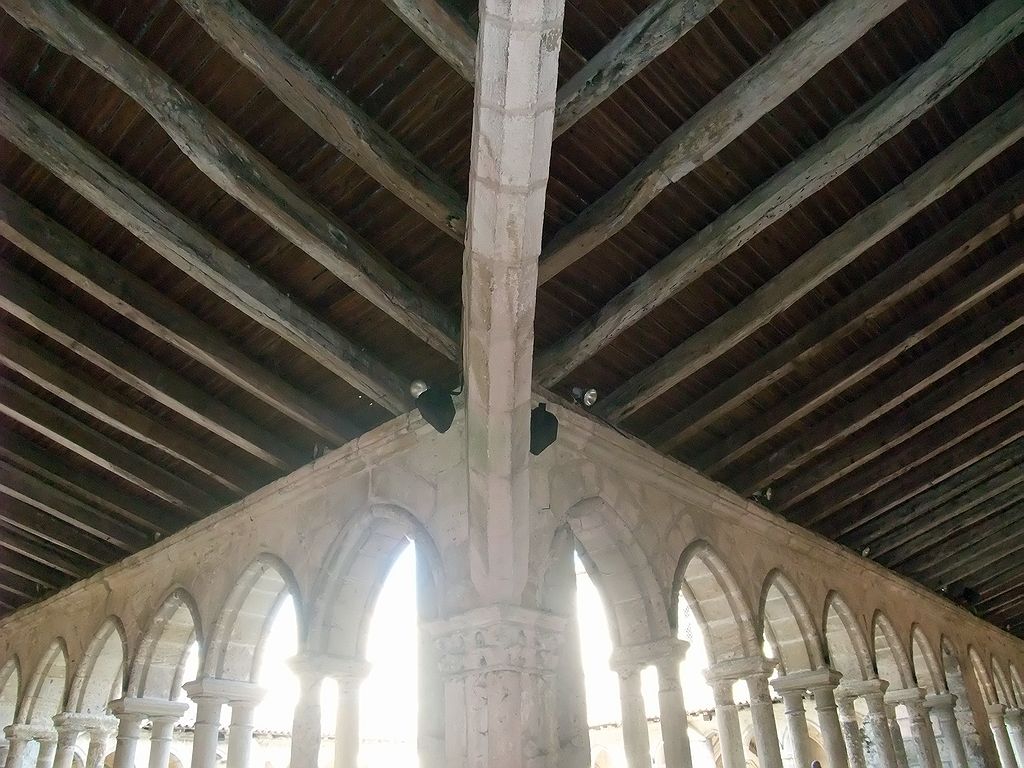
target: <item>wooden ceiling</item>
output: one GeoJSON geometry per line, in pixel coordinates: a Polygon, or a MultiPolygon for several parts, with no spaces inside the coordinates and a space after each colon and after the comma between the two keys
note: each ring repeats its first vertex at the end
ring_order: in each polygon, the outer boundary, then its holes
{"type": "MultiPolygon", "coordinates": [[[[564,394],[579,384],[602,393],[594,413],[784,515],[960,601],[995,624],[1024,637],[1024,59],[1020,0],[567,0],[537,313],[536,382],[564,394]]],[[[0,367],[0,611],[14,610],[154,542],[410,407],[409,380],[458,382],[458,325],[475,54],[473,3],[424,0],[0,0],[0,367]]]]}

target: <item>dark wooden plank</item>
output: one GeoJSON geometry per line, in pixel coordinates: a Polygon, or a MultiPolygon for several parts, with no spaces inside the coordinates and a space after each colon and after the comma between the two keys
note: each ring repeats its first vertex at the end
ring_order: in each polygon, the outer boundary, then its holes
{"type": "Polygon", "coordinates": [[[446,0],[382,0],[385,4],[409,26],[425,43],[467,81],[472,83],[475,79],[476,35],[466,20],[449,7],[446,0]]]}
{"type": "MultiPolygon", "coordinates": [[[[100,540],[32,505],[8,495],[0,494],[0,519],[6,522],[9,527],[29,534],[41,541],[69,555],[81,558],[99,566],[103,566],[121,558],[122,554],[118,549],[100,540]]],[[[0,468],[6,468],[6,465],[0,464],[0,468]]]]}
{"type": "Polygon", "coordinates": [[[1024,216],[1024,176],[1023,172],[1002,185],[855,291],[832,306],[817,318],[660,425],[645,437],[646,441],[665,452],[671,452],[720,418],[796,370],[855,328],[866,327],[880,316],[999,234],[1024,216]]]}
{"type": "Polygon", "coordinates": [[[596,405],[595,410],[609,420],[618,421],[629,416],[728,350],[858,257],[956,186],[1024,136],[1024,95],[1018,93],[891,190],[850,219],[729,311],[691,336],[659,360],[628,380],[596,405]]]}
{"type": "MultiPolygon", "coordinates": [[[[53,547],[38,541],[0,520],[0,552],[5,556],[9,553],[14,553],[58,574],[62,574],[75,580],[85,577],[95,566],[76,558],[63,556],[53,547]]],[[[41,574],[47,570],[39,570],[41,574]]]]}
{"type": "Polygon", "coordinates": [[[70,579],[53,568],[49,568],[13,550],[0,548],[0,569],[7,574],[13,575],[37,585],[40,590],[58,589],[70,583],[70,579]]]}

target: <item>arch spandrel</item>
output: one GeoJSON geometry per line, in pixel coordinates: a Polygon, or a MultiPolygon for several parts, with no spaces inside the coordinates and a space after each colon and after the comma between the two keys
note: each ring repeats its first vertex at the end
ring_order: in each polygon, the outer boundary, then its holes
{"type": "Polygon", "coordinates": [[[72,678],[68,701],[68,711],[90,714],[100,714],[104,712],[111,698],[123,692],[127,650],[126,635],[121,621],[116,617],[108,617],[100,627],[89,644],[72,678]]]}
{"type": "Polygon", "coordinates": [[[1011,686],[1014,691],[1018,705],[1024,708],[1024,681],[1016,665],[1011,661],[1008,665],[1011,686]]]}
{"type": "Polygon", "coordinates": [[[710,662],[714,664],[734,659],[761,656],[761,649],[754,627],[753,615],[737,581],[721,557],[704,541],[693,543],[683,554],[677,568],[675,598],[682,596],[691,608],[704,636],[710,662]]]}
{"type": "Polygon", "coordinates": [[[830,666],[841,672],[846,679],[860,681],[870,679],[873,675],[871,656],[868,643],[863,630],[857,620],[856,616],[845,601],[837,592],[833,591],[827,596],[824,617],[824,632],[830,666]]]}
{"type": "Polygon", "coordinates": [[[196,604],[190,594],[182,588],[175,588],[162,602],[150,621],[131,667],[126,693],[131,696],[171,700],[179,700],[181,683],[187,682],[183,678],[186,663],[193,644],[198,643],[202,654],[202,636],[196,604]]]}
{"type": "Polygon", "coordinates": [[[63,711],[67,692],[68,656],[65,642],[61,637],[51,643],[41,658],[24,691],[24,697],[18,709],[17,722],[49,728],[53,726],[53,717],[63,711]]]}
{"type": "Polygon", "coordinates": [[[265,639],[281,605],[290,597],[294,601],[300,636],[304,633],[304,617],[302,603],[294,576],[286,564],[273,555],[260,554],[240,575],[234,588],[217,616],[204,657],[203,674],[215,678],[255,682],[259,671],[265,639]]]}
{"type": "Polygon", "coordinates": [[[906,689],[916,686],[909,655],[902,641],[888,617],[880,611],[876,611],[872,623],[873,631],[872,635],[875,667],[880,678],[887,681],[890,689],[906,689]]]}
{"type": "Polygon", "coordinates": [[[1005,672],[999,659],[994,656],[991,659],[992,678],[998,702],[1007,706],[1016,708],[1018,704],[1015,694],[1011,685],[1009,676],[1005,672]]]}
{"type": "Polygon", "coordinates": [[[948,690],[943,667],[930,642],[919,625],[914,624],[911,631],[911,661],[916,681],[922,687],[930,694],[942,693],[948,690]]]}
{"type": "Polygon", "coordinates": [[[789,674],[797,671],[818,669],[825,666],[823,646],[812,615],[802,595],[790,579],[777,569],[769,573],[762,586],[758,625],[764,638],[768,641],[778,656],[782,674],[789,674]]]}
{"type": "Polygon", "coordinates": [[[970,647],[968,651],[968,655],[974,675],[982,692],[985,705],[997,703],[998,699],[991,675],[982,657],[974,647],[970,647]]]}

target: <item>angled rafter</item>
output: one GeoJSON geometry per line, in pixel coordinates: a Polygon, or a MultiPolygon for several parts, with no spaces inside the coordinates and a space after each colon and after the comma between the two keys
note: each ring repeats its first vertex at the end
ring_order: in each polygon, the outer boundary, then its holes
{"type": "Polygon", "coordinates": [[[870,4],[857,0],[834,0],[830,4],[788,37],[769,54],[729,86],[660,145],[658,149],[602,197],[556,234],[542,252],[539,281],[546,282],[622,229],[667,186],[678,181],[718,152],[805,83],[816,73],[894,10],[903,4],[903,0],[879,0],[870,4]]]}
{"type": "Polygon", "coordinates": [[[925,493],[941,487],[948,493],[949,489],[945,482],[961,473],[963,478],[971,475],[976,463],[997,470],[1003,460],[1016,461],[1013,449],[1007,447],[1024,437],[1024,411],[1017,412],[915,468],[902,477],[873,492],[840,510],[824,509],[802,518],[793,518],[805,525],[814,525],[827,535],[836,536],[842,531],[855,531],[859,526],[869,523],[878,523],[881,536],[888,529],[886,513],[905,502],[911,503],[921,493],[922,505],[930,502],[925,493]]]}
{"type": "Polygon", "coordinates": [[[177,211],[5,83],[0,80],[0,133],[65,183],[171,263],[242,313],[275,333],[396,415],[410,409],[412,401],[406,384],[383,364],[250,269],[243,261],[177,211]]]}
{"type": "Polygon", "coordinates": [[[1003,231],[1024,216],[1024,173],[1018,175],[973,205],[959,217],[910,251],[901,258],[778,345],[669,419],[645,436],[646,441],[665,452],[672,451],[722,416],[800,367],[827,346],[855,328],[868,324],[1003,231]]]}
{"type": "Polygon", "coordinates": [[[1024,136],[1024,95],[1018,93],[897,186],[856,215],[743,300],[740,304],[690,337],[662,358],[623,384],[598,404],[599,413],[613,421],[624,419],[719,356],[832,276],[1024,136]]]}
{"type": "MultiPolygon", "coordinates": [[[[0,412],[60,445],[98,467],[179,508],[194,520],[201,514],[190,510],[213,511],[218,503],[204,491],[142,457],[137,453],[8,381],[0,381],[0,412]]],[[[148,521],[165,528],[171,527],[170,520],[161,515],[148,521]]]]}
{"type": "Polygon", "coordinates": [[[39,583],[14,572],[5,570],[0,566],[0,584],[6,590],[22,599],[29,600],[33,600],[40,596],[42,588],[39,583]]]}
{"type": "Polygon", "coordinates": [[[5,187],[0,186],[0,235],[76,286],[162,340],[172,345],[265,403],[318,435],[339,445],[358,434],[359,430],[332,411],[265,369],[237,350],[230,341],[170,300],[147,283],[96,250],[5,187]]]}
{"type": "Polygon", "coordinates": [[[11,269],[0,267],[0,307],[31,327],[55,340],[98,367],[224,440],[277,469],[288,471],[304,462],[297,452],[281,445],[279,440],[261,427],[251,422],[122,338],[79,312],[71,305],[48,290],[11,269]]]}
{"type": "Polygon", "coordinates": [[[902,450],[883,455],[863,467],[858,471],[845,476],[792,509],[794,520],[813,520],[850,504],[891,482],[975,434],[1007,417],[1020,418],[1019,410],[1024,406],[1019,393],[1024,390],[1024,374],[1018,374],[949,416],[946,420],[925,430],[902,450]]]}
{"type": "Polygon", "coordinates": [[[28,533],[53,546],[101,566],[120,557],[120,552],[116,548],[89,535],[84,535],[82,531],[56,518],[36,507],[12,496],[3,495],[0,499],[0,518],[12,527],[28,533]]]}
{"type": "Polygon", "coordinates": [[[95,537],[123,551],[132,552],[153,542],[144,533],[85,504],[73,496],[49,485],[29,474],[5,462],[0,462],[0,491],[10,497],[37,508],[90,536],[95,537]]]}
{"type": "Polygon", "coordinates": [[[966,400],[982,393],[1016,371],[1024,362],[1021,339],[1017,337],[987,358],[983,364],[969,367],[964,371],[958,369],[1024,325],[1024,308],[1017,299],[1012,298],[998,307],[981,315],[969,326],[916,359],[912,365],[900,369],[872,389],[797,435],[754,465],[732,476],[729,484],[744,497],[784,476],[797,475],[773,486],[774,509],[784,510],[840,475],[850,471],[884,450],[891,450],[966,400]],[[917,403],[871,430],[860,431],[940,380],[939,384],[917,403]],[[812,460],[814,465],[807,470],[798,469],[812,460]]]}
{"type": "Polygon", "coordinates": [[[892,89],[886,91],[740,202],[659,262],[558,343],[537,355],[537,379],[550,387],[630,327],[853,166],[899,132],[953,90],[1024,26],[1024,9],[1017,0],[998,0],[977,15],[936,53],[892,89]]]}
{"type": "Polygon", "coordinates": [[[999,289],[1024,273],[1023,245],[1010,248],[990,260],[923,306],[876,337],[779,403],[732,432],[691,462],[700,469],[715,473],[799,420],[826,402],[873,373],[999,289]]]}
{"type": "Polygon", "coordinates": [[[947,587],[955,583],[969,580],[981,571],[986,577],[990,568],[1003,566],[1007,559],[1024,549],[1024,532],[1020,528],[1020,520],[1024,505],[1018,504],[997,520],[1002,525],[979,526],[979,537],[949,548],[955,554],[962,554],[965,549],[970,551],[970,557],[947,557],[942,566],[927,573],[917,576],[920,580],[936,584],[940,588],[947,587]]]}
{"type": "Polygon", "coordinates": [[[436,53],[467,81],[471,83],[475,81],[477,36],[467,21],[449,7],[446,0],[382,0],[386,5],[398,16],[436,53]]]}
{"type": "Polygon", "coordinates": [[[87,575],[95,566],[72,556],[62,555],[53,547],[11,526],[0,517],[0,550],[5,558],[10,552],[37,564],[37,573],[55,572],[54,580],[58,578],[63,582],[65,576],[77,580],[87,575]],[[64,577],[58,575],[63,573],[64,577]]]}
{"type": "Polygon", "coordinates": [[[206,449],[154,419],[144,412],[128,406],[96,389],[70,373],[59,358],[21,335],[6,329],[0,340],[0,363],[94,418],[189,465],[223,486],[230,492],[243,495],[257,487],[258,481],[246,472],[234,461],[219,452],[206,449]]]}
{"type": "Polygon", "coordinates": [[[856,540],[868,544],[874,556],[879,558],[888,555],[895,559],[907,556],[916,549],[915,539],[936,527],[956,521],[956,517],[1020,483],[1019,464],[1024,461],[1024,445],[1013,444],[995,453],[964,471],[942,482],[911,500],[892,509],[885,518],[873,520],[857,531],[856,540]]]}
{"type": "Polygon", "coordinates": [[[722,0],[656,0],[595,55],[557,91],[554,136],[562,134],[681,38],[720,4],[722,0]]]}
{"type": "Polygon", "coordinates": [[[316,202],[166,74],[93,17],[64,0],[3,0],[0,5],[17,21],[43,37],[49,44],[81,61],[129,95],[159,123],[186,156],[213,181],[339,279],[421,339],[454,361],[459,355],[457,321],[450,311],[428,296],[405,275],[375,252],[357,233],[316,202]]]}
{"type": "Polygon", "coordinates": [[[264,83],[274,94],[314,131],[362,168],[366,173],[448,235],[461,242],[465,234],[466,203],[441,177],[421,162],[314,68],[305,62],[237,0],[178,0],[212,38],[264,83]]]}
{"type": "Polygon", "coordinates": [[[48,568],[35,561],[12,550],[0,549],[2,553],[0,560],[0,570],[8,574],[14,575],[38,585],[40,589],[50,589],[59,588],[66,585],[70,580],[52,568],[48,568]]]}

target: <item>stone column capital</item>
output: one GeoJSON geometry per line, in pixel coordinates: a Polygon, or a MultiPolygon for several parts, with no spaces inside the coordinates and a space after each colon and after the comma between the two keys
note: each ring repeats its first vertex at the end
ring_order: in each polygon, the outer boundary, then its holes
{"type": "Polygon", "coordinates": [[[955,704],[958,699],[957,695],[947,692],[935,694],[928,694],[925,696],[924,703],[927,708],[932,709],[953,711],[955,704]]]}
{"type": "Polygon", "coordinates": [[[825,668],[825,669],[799,671],[779,676],[769,682],[775,691],[782,694],[788,691],[812,691],[823,687],[834,691],[839,685],[843,675],[835,670],[825,668]]]}
{"type": "Polygon", "coordinates": [[[925,689],[918,687],[912,687],[901,689],[888,689],[884,695],[886,703],[894,706],[899,705],[903,705],[909,708],[918,705],[923,705],[925,698],[925,689]]]}
{"type": "Polygon", "coordinates": [[[870,704],[877,701],[878,706],[882,704],[884,695],[888,687],[888,682],[877,678],[866,680],[848,680],[841,683],[836,692],[839,698],[862,697],[870,704]]]}
{"type": "Polygon", "coordinates": [[[321,679],[332,678],[342,682],[362,682],[370,672],[372,665],[364,659],[352,657],[337,656],[324,653],[312,653],[308,652],[297,655],[288,661],[289,665],[298,675],[321,679]]]}
{"type": "Polygon", "coordinates": [[[65,712],[54,716],[53,721],[58,733],[63,729],[69,730],[75,730],[79,732],[97,729],[113,730],[117,724],[116,718],[106,715],[102,715],[82,713],[73,713],[65,712]]]}
{"type": "Polygon", "coordinates": [[[39,739],[42,734],[50,732],[52,730],[38,725],[24,724],[15,724],[4,727],[4,735],[11,741],[22,741],[26,742],[39,739]]]}
{"type": "Polygon", "coordinates": [[[490,672],[503,671],[549,675],[555,672],[566,620],[549,613],[513,606],[498,605],[475,609],[463,614],[428,625],[427,629],[434,638],[439,652],[439,662],[442,672],[451,677],[490,672]]]}
{"type": "Polygon", "coordinates": [[[1004,712],[1004,718],[1007,724],[1017,727],[1021,726],[1024,721],[1024,711],[1020,708],[1007,708],[1004,712]]]}
{"type": "Polygon", "coordinates": [[[1001,703],[992,703],[986,705],[986,711],[990,717],[1003,718],[1007,709],[1005,705],[1001,703]]]}
{"type": "Polygon", "coordinates": [[[250,702],[259,703],[265,695],[266,691],[253,682],[207,677],[203,677],[182,685],[189,698],[197,702],[201,699],[219,700],[222,704],[238,702],[243,703],[250,702]]]}
{"type": "Polygon", "coordinates": [[[689,647],[689,643],[679,638],[664,638],[636,645],[615,648],[609,662],[612,670],[622,673],[635,672],[652,665],[673,664],[677,665],[682,662],[689,647]]]}
{"type": "Polygon", "coordinates": [[[760,656],[751,656],[724,660],[711,665],[705,673],[705,677],[710,682],[722,680],[734,681],[761,676],[766,677],[771,674],[775,667],[774,663],[760,656]]]}

